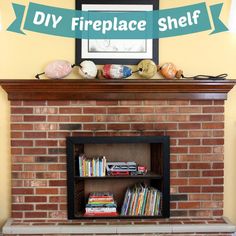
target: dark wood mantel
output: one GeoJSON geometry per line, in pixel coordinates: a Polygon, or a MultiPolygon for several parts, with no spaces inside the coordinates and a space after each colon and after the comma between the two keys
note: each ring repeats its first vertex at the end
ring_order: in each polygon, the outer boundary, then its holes
{"type": "Polygon", "coordinates": [[[180,99],[209,100],[207,99],[223,100],[227,99],[227,94],[233,87],[236,83],[236,80],[219,80],[215,81],[209,80],[202,81],[198,80],[136,80],[76,80],[64,79],[62,80],[0,80],[0,84],[4,90],[8,93],[8,99],[11,100],[118,100],[137,100],[146,99],[153,100],[158,99],[162,100],[167,99],[171,100],[180,99]]]}

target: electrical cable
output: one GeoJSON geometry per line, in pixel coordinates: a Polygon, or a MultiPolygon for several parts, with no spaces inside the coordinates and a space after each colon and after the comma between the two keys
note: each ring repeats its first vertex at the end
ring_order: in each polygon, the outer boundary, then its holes
{"type": "Polygon", "coordinates": [[[225,74],[216,75],[218,76],[206,75],[198,75],[191,77],[187,77],[183,75],[181,77],[185,79],[201,80],[225,80],[227,78],[228,74],[224,73],[225,74]]]}

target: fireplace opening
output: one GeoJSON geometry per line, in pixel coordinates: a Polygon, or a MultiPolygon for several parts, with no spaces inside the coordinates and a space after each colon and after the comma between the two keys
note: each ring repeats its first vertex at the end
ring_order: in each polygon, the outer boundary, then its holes
{"type": "Polygon", "coordinates": [[[68,219],[80,219],[87,218],[91,219],[98,218],[168,218],[170,215],[170,169],[169,150],[170,148],[168,136],[140,136],[98,137],[94,137],[67,137],[67,180],[68,202],[68,219]]]}

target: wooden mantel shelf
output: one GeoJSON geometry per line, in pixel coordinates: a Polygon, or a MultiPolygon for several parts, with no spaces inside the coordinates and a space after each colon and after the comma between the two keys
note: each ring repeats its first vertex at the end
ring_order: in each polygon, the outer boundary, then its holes
{"type": "Polygon", "coordinates": [[[11,100],[140,100],[144,99],[155,100],[155,99],[162,100],[167,99],[171,100],[180,99],[209,100],[207,99],[223,100],[227,99],[227,94],[233,87],[236,83],[236,80],[215,80],[217,81],[207,80],[203,81],[197,80],[136,80],[77,80],[66,79],[62,80],[0,80],[0,84],[4,90],[8,93],[8,99],[11,100]]]}

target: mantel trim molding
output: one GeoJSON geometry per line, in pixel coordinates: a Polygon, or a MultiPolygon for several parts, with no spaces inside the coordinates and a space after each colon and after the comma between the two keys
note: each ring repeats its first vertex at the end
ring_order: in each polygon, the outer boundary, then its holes
{"type": "Polygon", "coordinates": [[[188,99],[195,100],[227,100],[227,93],[233,88],[236,83],[236,80],[157,80],[136,80],[132,79],[128,80],[79,80],[73,79],[51,80],[0,80],[0,84],[7,93],[9,101],[20,100],[146,100],[184,100],[188,99]]]}

